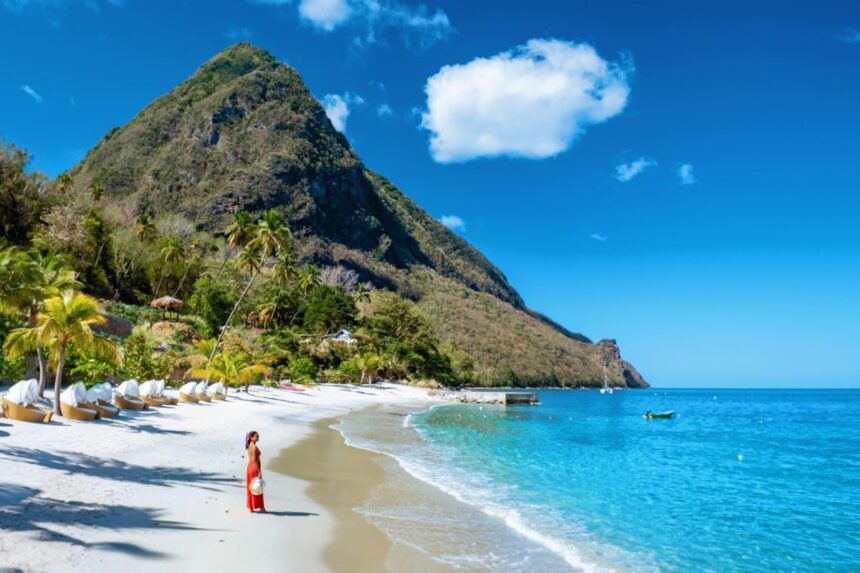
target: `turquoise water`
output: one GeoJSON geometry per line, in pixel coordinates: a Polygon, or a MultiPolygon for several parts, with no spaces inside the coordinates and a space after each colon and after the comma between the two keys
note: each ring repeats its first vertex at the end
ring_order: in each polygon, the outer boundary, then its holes
{"type": "Polygon", "coordinates": [[[611,395],[579,391],[541,391],[539,407],[446,405],[406,417],[400,445],[376,446],[397,458],[406,469],[516,533],[503,550],[495,553],[492,571],[541,570],[538,565],[513,565],[527,551],[540,558],[535,546],[560,558],[552,570],[612,571],[819,572],[860,570],[860,391],[648,390],[617,392],[611,395]],[[673,420],[644,420],[642,412],[675,410],[673,420]],[[417,432],[417,440],[409,439],[408,432],[417,432]]]}

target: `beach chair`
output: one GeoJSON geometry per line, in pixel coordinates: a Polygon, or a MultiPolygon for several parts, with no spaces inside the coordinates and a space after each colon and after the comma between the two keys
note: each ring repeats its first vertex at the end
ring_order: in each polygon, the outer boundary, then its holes
{"type": "Polygon", "coordinates": [[[207,394],[208,385],[205,381],[201,381],[195,388],[195,393],[200,401],[208,403],[212,401],[211,397],[207,394]]]}
{"type": "Polygon", "coordinates": [[[114,405],[119,409],[134,410],[144,410],[148,408],[148,404],[139,398],[139,386],[136,380],[132,379],[120,384],[114,392],[113,401],[114,405]]]}
{"type": "Polygon", "coordinates": [[[226,400],[226,388],[220,381],[211,385],[207,389],[207,394],[211,400],[216,401],[222,401],[226,400]]]}
{"type": "Polygon", "coordinates": [[[188,382],[179,389],[179,401],[189,403],[199,403],[199,399],[196,393],[196,384],[193,382],[188,382]]]}
{"type": "Polygon", "coordinates": [[[117,417],[120,411],[117,407],[113,406],[111,402],[113,390],[110,384],[106,382],[89,388],[86,393],[86,402],[79,405],[88,409],[94,409],[98,411],[101,418],[108,418],[117,417]]]}
{"type": "Polygon", "coordinates": [[[155,380],[148,380],[139,386],[139,394],[138,398],[143,401],[149,406],[156,407],[160,407],[165,404],[164,400],[157,395],[158,387],[155,380]]]}
{"type": "Polygon", "coordinates": [[[4,397],[2,403],[2,410],[5,417],[11,420],[39,423],[47,423],[51,421],[53,415],[52,411],[46,410],[34,405],[22,405],[12,402],[4,397]]]}
{"type": "Polygon", "coordinates": [[[174,396],[170,396],[164,393],[165,389],[165,380],[154,380],[157,387],[157,392],[156,396],[162,400],[165,405],[175,405],[178,403],[178,399],[174,396]]]}
{"type": "Polygon", "coordinates": [[[38,382],[34,379],[29,379],[14,384],[3,398],[0,407],[5,417],[13,420],[38,423],[46,423],[51,421],[54,412],[36,406],[35,402],[38,398],[38,382]]]}
{"type": "Polygon", "coordinates": [[[82,421],[91,421],[100,417],[98,410],[94,408],[87,408],[82,404],[86,404],[86,389],[80,382],[69,387],[60,394],[60,409],[63,417],[71,420],[82,421]]]}

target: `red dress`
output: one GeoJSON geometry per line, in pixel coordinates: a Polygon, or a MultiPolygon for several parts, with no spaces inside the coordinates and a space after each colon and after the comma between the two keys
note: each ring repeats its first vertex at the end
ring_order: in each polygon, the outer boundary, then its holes
{"type": "Polygon", "coordinates": [[[256,447],[256,455],[257,461],[255,462],[249,459],[246,471],[246,488],[247,506],[250,511],[260,510],[265,511],[264,498],[263,494],[255,495],[250,491],[250,485],[253,479],[260,476],[261,458],[261,451],[256,447]]]}

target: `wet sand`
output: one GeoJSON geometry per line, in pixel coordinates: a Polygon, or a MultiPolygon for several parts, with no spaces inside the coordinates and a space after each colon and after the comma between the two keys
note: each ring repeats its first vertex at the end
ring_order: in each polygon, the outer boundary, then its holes
{"type": "Polygon", "coordinates": [[[383,485],[388,479],[385,469],[386,456],[346,445],[340,433],[330,427],[338,421],[336,417],[312,423],[312,433],[281,452],[266,468],[309,483],[305,494],[329,512],[335,521],[334,534],[323,551],[323,558],[333,573],[377,573],[385,571],[426,572],[440,573],[453,570],[406,545],[392,543],[381,530],[369,522],[357,510],[375,489],[383,485]]]}

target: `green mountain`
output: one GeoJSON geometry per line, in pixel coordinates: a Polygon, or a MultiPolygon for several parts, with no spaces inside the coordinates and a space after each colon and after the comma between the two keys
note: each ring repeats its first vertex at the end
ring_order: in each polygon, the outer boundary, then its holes
{"type": "Polygon", "coordinates": [[[129,124],[112,130],[70,172],[73,192],[82,196],[95,184],[106,190],[102,201],[129,212],[181,213],[200,229],[218,233],[239,210],[257,213],[273,207],[283,212],[296,238],[300,257],[322,266],[340,266],[354,271],[378,288],[388,288],[413,301],[432,319],[439,336],[471,354],[483,380],[514,381],[519,383],[602,384],[604,355],[610,360],[609,375],[612,383],[639,387],[646,384],[632,366],[622,360],[613,341],[592,344],[586,337],[569,332],[528,309],[504,275],[476,249],[436,221],[388,181],[365,167],[342,134],[335,130],[318,101],[311,95],[298,73],[266,52],[242,42],[219,53],[175,89],[148,105],[129,124]]]}

